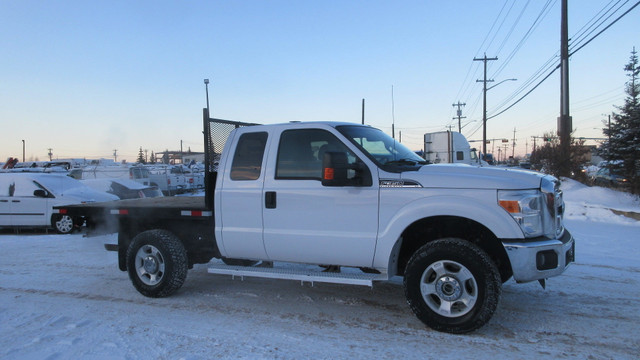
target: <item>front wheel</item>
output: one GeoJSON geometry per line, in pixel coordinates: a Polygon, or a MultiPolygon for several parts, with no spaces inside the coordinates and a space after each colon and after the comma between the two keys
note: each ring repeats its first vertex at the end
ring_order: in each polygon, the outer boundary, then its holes
{"type": "Polygon", "coordinates": [[[499,271],[487,253],[474,244],[458,238],[445,238],[428,243],[416,251],[409,261],[405,270],[404,281],[405,294],[408,302],[415,315],[424,323],[435,330],[458,334],[470,332],[479,328],[489,321],[497,307],[501,292],[501,279],[499,271]]]}
{"type": "Polygon", "coordinates": [[[157,298],[171,295],[181,287],[186,279],[188,268],[188,256],[183,244],[177,236],[167,230],[148,230],[137,235],[132,241],[127,251],[126,257],[128,274],[135,288],[144,296],[157,298]]]}

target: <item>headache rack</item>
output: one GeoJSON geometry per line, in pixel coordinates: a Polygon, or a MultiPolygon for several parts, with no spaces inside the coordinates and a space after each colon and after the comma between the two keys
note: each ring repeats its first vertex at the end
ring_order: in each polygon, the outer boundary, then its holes
{"type": "Polygon", "coordinates": [[[223,149],[228,137],[233,130],[240,127],[260,125],[253,123],[247,123],[222,119],[210,118],[208,108],[203,108],[203,129],[205,149],[204,148],[205,156],[205,195],[206,193],[205,202],[207,208],[212,208],[212,204],[213,196],[209,196],[214,189],[218,165],[221,155],[223,149]]]}

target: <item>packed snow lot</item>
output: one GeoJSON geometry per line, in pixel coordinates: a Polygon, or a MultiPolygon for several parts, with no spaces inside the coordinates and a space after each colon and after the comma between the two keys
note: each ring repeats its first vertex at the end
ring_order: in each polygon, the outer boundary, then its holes
{"type": "Polygon", "coordinates": [[[117,253],[104,251],[103,242],[114,242],[114,236],[85,238],[80,235],[0,234],[0,359],[288,359],[411,359],[438,358],[461,359],[637,359],[640,349],[640,221],[613,213],[610,209],[640,214],[640,203],[629,195],[608,189],[590,187],[568,180],[563,183],[566,205],[566,225],[576,239],[576,262],[561,276],[550,279],[544,291],[537,282],[517,285],[512,279],[503,286],[503,295],[496,314],[486,326],[469,335],[451,335],[429,330],[417,319],[406,304],[400,279],[367,287],[317,283],[312,286],[294,281],[244,278],[207,274],[207,265],[199,265],[189,272],[185,285],[172,297],[160,299],[145,298],[132,287],[126,273],[117,269],[117,253]]]}

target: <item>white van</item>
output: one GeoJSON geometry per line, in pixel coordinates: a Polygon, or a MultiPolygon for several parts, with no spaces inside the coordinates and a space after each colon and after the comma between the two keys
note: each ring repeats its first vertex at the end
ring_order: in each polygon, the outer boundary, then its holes
{"type": "Polygon", "coordinates": [[[117,196],[94,190],[77,180],[65,175],[42,173],[0,173],[0,228],[48,228],[53,227],[58,233],[69,233],[83,224],[84,219],[54,212],[53,206],[119,200],[117,196]]]}

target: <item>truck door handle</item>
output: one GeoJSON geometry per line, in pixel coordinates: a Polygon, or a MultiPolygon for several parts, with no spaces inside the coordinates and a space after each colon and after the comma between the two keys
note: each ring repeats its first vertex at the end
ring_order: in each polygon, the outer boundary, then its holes
{"type": "Polygon", "coordinates": [[[269,191],[265,192],[265,208],[270,209],[275,209],[276,207],[276,192],[274,191],[269,191]]]}

